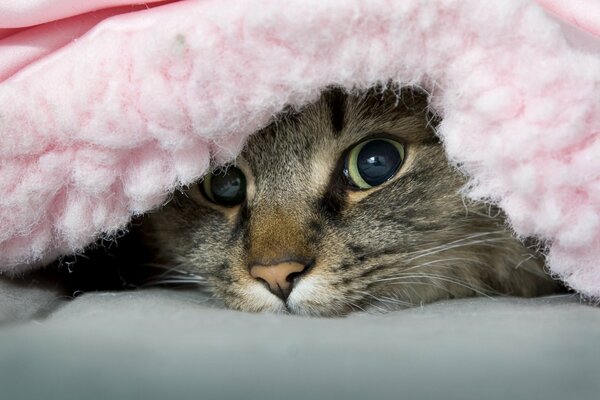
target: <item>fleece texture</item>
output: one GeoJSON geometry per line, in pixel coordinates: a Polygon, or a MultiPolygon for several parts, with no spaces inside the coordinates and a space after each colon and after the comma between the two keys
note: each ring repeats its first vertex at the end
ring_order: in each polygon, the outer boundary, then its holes
{"type": "Polygon", "coordinates": [[[548,265],[552,272],[585,295],[600,297],[600,55],[575,46],[556,18],[573,23],[594,40],[600,26],[600,12],[591,0],[574,0],[569,8],[554,0],[344,0],[198,0],[136,4],[123,0],[10,0],[0,7],[0,271],[13,274],[37,267],[61,255],[82,251],[90,242],[123,230],[132,216],[162,206],[174,189],[200,179],[211,165],[227,162],[238,154],[247,138],[287,104],[299,107],[317,98],[319,91],[330,84],[357,89],[392,80],[404,85],[417,85],[429,91],[431,107],[444,118],[439,130],[450,160],[470,177],[465,195],[494,202],[504,209],[517,236],[535,236],[548,243],[548,265]]]}
{"type": "MultiPolygon", "coordinates": [[[[56,302],[48,308],[48,293],[31,300],[41,309],[33,321],[6,323],[0,327],[0,387],[5,400],[107,400],[185,400],[194,399],[305,400],[309,399],[380,400],[482,400],[566,400],[597,400],[600,386],[597,372],[600,368],[600,308],[579,304],[578,296],[559,296],[531,299],[497,298],[457,299],[382,315],[355,313],[345,318],[327,319],[288,315],[243,313],[215,308],[209,294],[193,291],[141,290],[133,292],[84,294],[71,301],[56,302]]],[[[0,319],[4,308],[11,309],[35,293],[6,298],[0,291],[0,319]]],[[[28,308],[19,317],[29,318],[28,308]]]]}

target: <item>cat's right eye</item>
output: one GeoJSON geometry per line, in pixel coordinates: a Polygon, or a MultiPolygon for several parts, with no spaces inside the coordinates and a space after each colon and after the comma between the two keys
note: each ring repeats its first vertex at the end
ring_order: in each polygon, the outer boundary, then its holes
{"type": "Polygon", "coordinates": [[[361,142],[350,149],[346,157],[344,169],[344,174],[353,186],[360,189],[366,190],[382,184],[395,176],[404,161],[405,153],[404,147],[400,142],[385,138],[376,138],[361,142]]]}
{"type": "Polygon", "coordinates": [[[208,174],[200,184],[200,189],[207,199],[216,204],[228,207],[232,207],[240,204],[246,199],[246,190],[247,182],[244,173],[238,168],[234,166],[230,166],[225,169],[208,174]]]}

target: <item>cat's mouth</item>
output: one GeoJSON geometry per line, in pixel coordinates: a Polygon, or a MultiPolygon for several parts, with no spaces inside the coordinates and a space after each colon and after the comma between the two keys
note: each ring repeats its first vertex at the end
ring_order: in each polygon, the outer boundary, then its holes
{"type": "Polygon", "coordinates": [[[347,296],[334,290],[324,277],[310,275],[300,280],[286,298],[282,298],[265,287],[265,285],[253,284],[243,290],[247,301],[237,303],[235,307],[244,311],[269,312],[308,316],[330,317],[343,316],[360,309],[360,307],[354,307],[351,301],[347,299],[347,296]]]}

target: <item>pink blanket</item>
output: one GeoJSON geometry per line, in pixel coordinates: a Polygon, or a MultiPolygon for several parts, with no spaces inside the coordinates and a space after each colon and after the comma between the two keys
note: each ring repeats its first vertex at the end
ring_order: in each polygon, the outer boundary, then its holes
{"type": "Polygon", "coordinates": [[[450,159],[471,178],[464,192],[472,198],[492,201],[505,209],[516,235],[541,237],[549,246],[548,263],[551,272],[585,295],[600,298],[600,55],[600,4],[594,0],[296,0],[231,0],[147,1],[141,6],[130,0],[10,0],[0,3],[0,272],[18,273],[46,263],[63,254],[78,252],[100,236],[111,236],[125,227],[131,217],[162,205],[172,190],[201,178],[211,162],[222,163],[236,156],[247,137],[287,104],[301,105],[314,100],[321,89],[331,84],[362,88],[391,79],[404,84],[422,86],[431,93],[431,105],[444,117],[439,131],[450,159]]]}

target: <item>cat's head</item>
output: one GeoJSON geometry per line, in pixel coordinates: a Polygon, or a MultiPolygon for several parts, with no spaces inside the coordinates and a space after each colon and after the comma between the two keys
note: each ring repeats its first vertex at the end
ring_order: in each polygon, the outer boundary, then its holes
{"type": "Polygon", "coordinates": [[[543,272],[533,250],[527,248],[511,236],[500,213],[490,205],[467,203],[459,193],[466,179],[449,165],[438,137],[434,133],[436,118],[428,112],[426,95],[414,90],[377,89],[351,95],[335,88],[324,92],[318,101],[300,110],[284,112],[266,128],[251,137],[240,157],[228,168],[215,170],[200,183],[179,194],[164,208],[148,217],[142,227],[163,265],[202,275],[213,285],[216,296],[233,308],[250,311],[269,311],[316,315],[343,315],[354,310],[385,310],[447,298],[499,293],[533,295],[551,290],[553,285],[543,272]]]}

